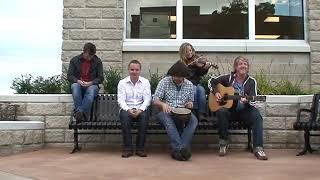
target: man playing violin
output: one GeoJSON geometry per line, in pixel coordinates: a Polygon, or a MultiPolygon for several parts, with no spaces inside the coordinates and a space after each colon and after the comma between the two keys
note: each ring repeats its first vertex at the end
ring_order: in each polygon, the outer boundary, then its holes
{"type": "MultiPolygon", "coordinates": [[[[241,121],[245,121],[252,127],[253,137],[253,146],[254,154],[258,160],[267,160],[268,158],[266,154],[263,149],[263,120],[258,109],[255,106],[255,101],[249,101],[245,98],[241,98],[239,101],[235,101],[230,109],[224,108],[219,109],[216,113],[218,120],[219,146],[220,144],[219,155],[221,156],[225,156],[227,152],[228,148],[228,134],[229,120],[235,117],[241,121]]],[[[214,93],[215,97],[218,102],[221,102],[223,97],[220,93],[217,88],[218,82],[224,86],[231,86],[234,88],[235,92],[242,96],[248,95],[249,96],[257,96],[257,85],[256,80],[252,77],[248,75],[249,69],[249,61],[246,57],[238,56],[234,61],[234,71],[227,75],[223,75],[216,78],[211,78],[208,85],[212,93],[214,93]]]]}
{"type": "Polygon", "coordinates": [[[191,82],[185,78],[187,75],[188,69],[186,65],[181,61],[177,61],[170,69],[168,73],[170,75],[165,77],[161,80],[157,86],[153,99],[153,104],[161,110],[156,116],[157,120],[164,126],[167,132],[171,145],[172,150],[171,155],[173,159],[181,161],[185,161],[191,159],[190,145],[192,138],[198,122],[196,117],[191,112],[191,117],[187,120],[188,122],[183,126],[178,126],[175,120],[171,111],[177,107],[182,108],[186,108],[191,109],[193,106],[193,101],[194,95],[193,86],[191,82]]]}
{"type": "Polygon", "coordinates": [[[182,61],[188,66],[189,72],[187,77],[186,78],[191,81],[194,86],[195,95],[194,98],[194,109],[197,109],[198,113],[198,118],[201,119],[205,118],[207,116],[206,111],[207,113],[207,108],[206,93],[204,87],[203,87],[199,84],[202,77],[207,74],[209,69],[212,65],[210,62],[208,62],[206,58],[197,56],[195,53],[195,49],[193,47],[190,43],[184,43],[180,46],[179,53],[181,62],[182,61]]]}

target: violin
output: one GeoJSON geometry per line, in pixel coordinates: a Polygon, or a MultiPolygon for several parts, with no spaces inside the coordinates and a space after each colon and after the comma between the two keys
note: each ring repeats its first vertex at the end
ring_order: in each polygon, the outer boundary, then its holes
{"type": "Polygon", "coordinates": [[[191,58],[193,59],[195,59],[186,65],[188,66],[203,67],[209,62],[210,66],[209,68],[211,68],[211,67],[215,69],[218,69],[218,66],[217,65],[212,63],[207,60],[208,59],[202,56],[200,56],[196,55],[191,58]]]}

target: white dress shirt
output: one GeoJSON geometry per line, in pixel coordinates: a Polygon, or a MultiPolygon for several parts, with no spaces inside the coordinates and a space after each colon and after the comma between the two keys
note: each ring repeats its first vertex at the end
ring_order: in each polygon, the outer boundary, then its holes
{"type": "Polygon", "coordinates": [[[127,77],[121,80],[118,84],[118,88],[117,92],[118,102],[120,108],[126,111],[133,108],[139,109],[144,111],[151,103],[151,89],[149,81],[145,78],[140,76],[138,80],[134,85],[131,81],[130,76],[127,76],[127,77]]]}

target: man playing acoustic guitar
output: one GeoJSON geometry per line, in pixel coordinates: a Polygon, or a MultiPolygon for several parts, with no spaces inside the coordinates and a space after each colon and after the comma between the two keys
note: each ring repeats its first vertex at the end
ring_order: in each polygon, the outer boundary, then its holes
{"type": "Polygon", "coordinates": [[[221,156],[225,156],[227,152],[228,146],[228,134],[229,120],[235,117],[241,121],[245,121],[252,127],[253,137],[253,146],[254,154],[258,160],[267,160],[268,158],[263,149],[263,120],[258,109],[255,106],[255,100],[248,100],[247,96],[257,96],[257,85],[256,80],[252,77],[248,75],[249,69],[249,62],[247,58],[239,56],[234,60],[234,71],[227,75],[223,75],[216,78],[212,78],[208,81],[208,85],[211,91],[214,95],[215,101],[222,104],[225,99],[224,95],[218,87],[229,86],[233,87],[235,93],[239,95],[239,100],[234,100],[232,107],[222,107],[217,110],[216,113],[218,120],[219,146],[220,144],[219,155],[221,156]]]}

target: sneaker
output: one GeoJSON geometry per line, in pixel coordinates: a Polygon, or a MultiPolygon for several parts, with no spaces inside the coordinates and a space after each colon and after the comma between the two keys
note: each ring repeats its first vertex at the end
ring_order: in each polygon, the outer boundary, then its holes
{"type": "Polygon", "coordinates": [[[133,154],[132,150],[123,150],[122,152],[122,156],[121,154],[122,158],[127,158],[133,155],[133,154]]]}
{"type": "Polygon", "coordinates": [[[228,146],[230,145],[226,144],[223,144],[225,145],[220,145],[219,152],[219,156],[225,156],[227,154],[228,146]]]}
{"type": "Polygon", "coordinates": [[[192,156],[190,151],[186,148],[182,148],[180,151],[180,152],[182,156],[185,160],[189,160],[191,157],[192,156]]]}
{"type": "Polygon", "coordinates": [[[259,150],[257,151],[256,151],[254,155],[255,155],[258,160],[268,160],[268,158],[264,151],[265,150],[259,150]]]}
{"type": "Polygon", "coordinates": [[[136,150],[136,153],[135,154],[140,157],[147,157],[147,154],[145,150],[136,150]]]}

